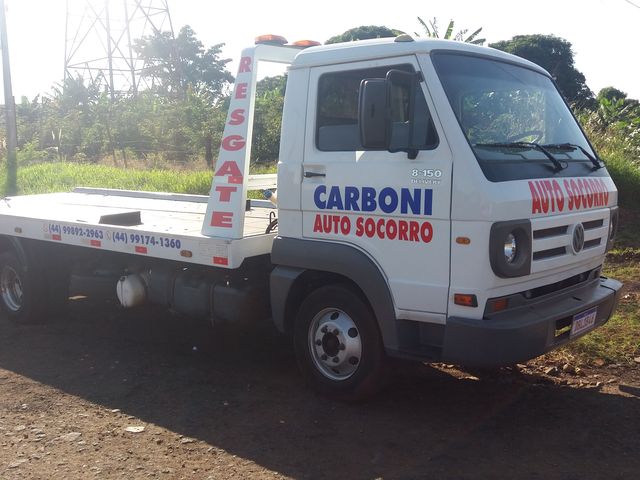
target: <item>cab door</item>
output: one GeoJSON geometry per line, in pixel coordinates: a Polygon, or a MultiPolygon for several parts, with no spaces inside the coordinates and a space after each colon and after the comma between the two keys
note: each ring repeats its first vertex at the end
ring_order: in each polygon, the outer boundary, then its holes
{"type": "Polygon", "coordinates": [[[450,247],[450,208],[452,156],[439,122],[434,115],[434,108],[425,81],[420,82],[415,99],[416,125],[423,140],[414,160],[405,152],[391,153],[385,150],[364,150],[360,142],[358,118],[358,99],[361,80],[368,78],[384,78],[389,70],[420,71],[415,55],[311,68],[307,112],[301,196],[303,219],[303,237],[347,244],[366,253],[378,266],[388,281],[397,315],[409,319],[443,322],[447,307],[450,247]]]}

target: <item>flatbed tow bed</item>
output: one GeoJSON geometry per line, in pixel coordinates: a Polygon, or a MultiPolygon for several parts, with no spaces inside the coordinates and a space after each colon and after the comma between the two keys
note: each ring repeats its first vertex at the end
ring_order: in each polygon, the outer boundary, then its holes
{"type": "MultiPolygon", "coordinates": [[[[274,233],[265,233],[274,216],[274,207],[269,201],[251,200],[250,207],[245,213],[242,239],[233,239],[203,236],[201,230],[209,196],[105,189],[79,187],[70,192],[11,197],[4,199],[0,204],[0,214],[4,220],[0,224],[0,234],[15,235],[25,238],[63,243],[67,244],[204,265],[213,265],[229,268],[238,268],[247,257],[270,254],[274,233]]],[[[256,175],[250,185],[268,185],[256,175]]]]}

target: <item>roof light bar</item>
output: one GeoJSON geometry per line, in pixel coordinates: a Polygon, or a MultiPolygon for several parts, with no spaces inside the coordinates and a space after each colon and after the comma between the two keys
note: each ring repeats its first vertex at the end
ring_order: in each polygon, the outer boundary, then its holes
{"type": "Polygon", "coordinates": [[[322,43],[316,41],[310,40],[299,40],[292,43],[292,46],[301,47],[306,48],[314,46],[320,46],[321,44],[322,43]]]}
{"type": "Polygon", "coordinates": [[[281,45],[280,46],[287,44],[289,42],[284,37],[276,35],[270,34],[262,35],[255,38],[255,44],[281,45]]]}

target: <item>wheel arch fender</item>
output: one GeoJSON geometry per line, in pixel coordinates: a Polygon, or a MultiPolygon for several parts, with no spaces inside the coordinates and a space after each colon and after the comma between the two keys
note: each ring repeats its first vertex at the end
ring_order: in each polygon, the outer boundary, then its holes
{"type": "Polygon", "coordinates": [[[302,299],[309,289],[310,280],[339,283],[348,280],[360,290],[373,311],[386,349],[395,349],[398,344],[398,336],[393,299],[387,282],[379,267],[362,251],[352,246],[337,243],[279,237],[275,237],[273,245],[271,259],[275,266],[270,277],[270,291],[273,321],[278,329],[283,332],[290,332],[293,318],[302,299]]]}
{"type": "Polygon", "coordinates": [[[20,238],[4,235],[0,235],[0,252],[9,251],[14,252],[25,269],[29,267],[29,257],[26,250],[25,246],[20,238]]]}

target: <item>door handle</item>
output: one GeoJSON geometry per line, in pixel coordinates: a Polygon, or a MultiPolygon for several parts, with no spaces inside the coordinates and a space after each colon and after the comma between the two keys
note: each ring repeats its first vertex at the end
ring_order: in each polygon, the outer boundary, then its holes
{"type": "Polygon", "coordinates": [[[313,172],[309,171],[305,171],[304,173],[304,177],[306,178],[321,177],[326,177],[326,174],[324,173],[313,172]]]}

